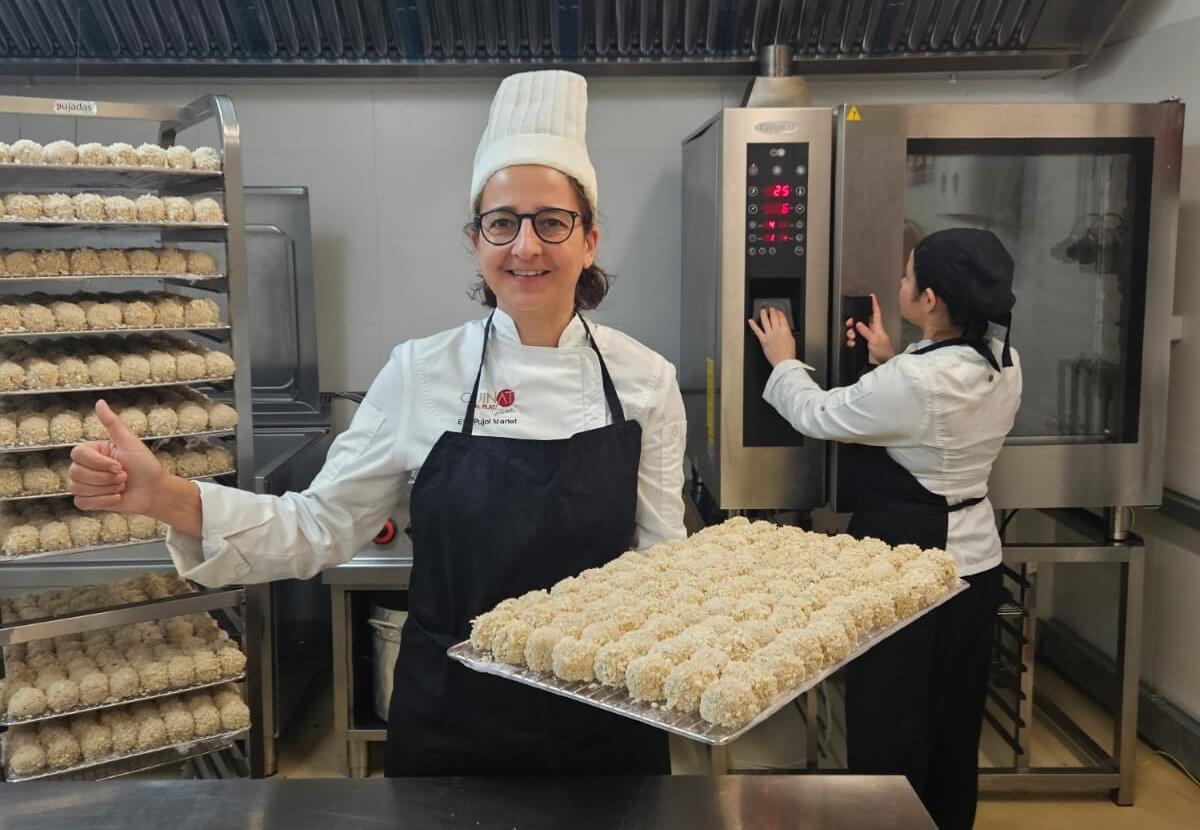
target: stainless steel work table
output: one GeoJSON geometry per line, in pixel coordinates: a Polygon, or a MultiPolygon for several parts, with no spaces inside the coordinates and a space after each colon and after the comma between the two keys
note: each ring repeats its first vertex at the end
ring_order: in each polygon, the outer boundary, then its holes
{"type": "Polygon", "coordinates": [[[356,667],[352,605],[350,595],[355,592],[407,591],[412,563],[412,545],[402,529],[407,522],[406,511],[397,517],[397,538],[385,547],[371,545],[348,563],[326,571],[322,575],[323,582],[330,587],[332,607],[332,631],[334,724],[336,732],[346,743],[346,774],[352,778],[366,777],[369,768],[368,743],[386,740],[386,730],[369,706],[356,705],[357,691],[363,683],[369,688],[372,682],[371,676],[361,676],[365,671],[361,665],[356,667]]]}
{"type": "Polygon", "coordinates": [[[262,828],[345,830],[361,827],[444,828],[547,830],[598,830],[652,828],[659,830],[706,830],[720,828],[798,828],[804,830],[937,830],[907,782],[901,777],[751,775],[710,777],[686,776],[612,778],[579,778],[292,780],[72,783],[33,783],[6,787],[0,817],[3,830],[85,826],[94,830],[168,830],[262,828]]]}

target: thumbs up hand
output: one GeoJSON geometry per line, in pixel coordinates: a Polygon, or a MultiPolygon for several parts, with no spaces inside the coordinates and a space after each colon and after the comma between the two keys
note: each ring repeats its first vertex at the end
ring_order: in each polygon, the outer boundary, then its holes
{"type": "Polygon", "coordinates": [[[100,399],[95,408],[97,416],[109,434],[109,441],[77,445],[71,452],[70,487],[76,507],[83,510],[106,510],[118,512],[148,514],[157,494],[162,490],[169,476],[151,451],[125,424],[104,401],[100,399]]]}

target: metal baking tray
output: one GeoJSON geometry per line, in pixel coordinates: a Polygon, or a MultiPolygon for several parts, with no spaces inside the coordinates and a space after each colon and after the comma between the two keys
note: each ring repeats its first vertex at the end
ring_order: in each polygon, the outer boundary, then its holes
{"type": "Polygon", "coordinates": [[[81,337],[116,334],[143,334],[228,332],[231,326],[224,324],[214,326],[168,327],[126,327],[111,329],[66,330],[44,331],[26,331],[8,330],[0,331],[0,340],[7,338],[21,339],[51,337],[81,337]]]}
{"type": "Polygon", "coordinates": [[[53,557],[68,556],[73,554],[114,550],[132,546],[165,541],[165,536],[156,536],[152,538],[133,540],[126,542],[114,543],[83,547],[76,547],[52,551],[39,551],[26,554],[10,555],[0,554],[0,568],[6,565],[53,557]]]}
{"type": "Polygon", "coordinates": [[[46,389],[26,389],[0,392],[0,397],[15,396],[26,396],[73,393],[80,392],[115,391],[180,386],[189,386],[229,382],[233,380],[235,376],[229,376],[200,378],[192,380],[161,382],[153,382],[142,384],[125,384],[102,386],[70,387],[57,387],[46,389]]]}
{"type": "Polygon", "coordinates": [[[218,178],[223,176],[223,170],[204,170],[195,168],[185,169],[170,167],[159,167],[147,165],[121,165],[117,164],[101,165],[69,164],[57,164],[47,163],[33,164],[11,161],[0,164],[0,171],[28,171],[40,173],[47,171],[60,171],[75,172],[79,171],[104,173],[109,172],[127,173],[140,172],[156,176],[201,177],[218,178]]]}
{"type": "MultiPolygon", "coordinates": [[[[224,430],[208,430],[196,432],[187,432],[162,435],[147,435],[139,437],[145,442],[155,442],[183,438],[229,437],[235,434],[234,428],[224,430]]],[[[83,443],[92,443],[86,440],[75,443],[5,446],[0,447],[0,454],[9,453],[27,453],[59,449],[71,448],[83,443]]]]}
{"type": "Polygon", "coordinates": [[[230,683],[241,682],[246,678],[243,673],[214,681],[167,689],[160,692],[121,699],[108,699],[105,703],[89,706],[83,706],[60,712],[47,712],[37,716],[24,719],[9,719],[5,714],[0,714],[0,727],[6,727],[30,725],[85,713],[100,711],[116,707],[185,694],[230,683]]]}
{"type": "Polygon", "coordinates": [[[15,161],[0,163],[0,171],[32,171],[36,172],[61,170],[70,171],[118,172],[122,173],[143,172],[157,176],[222,177],[223,170],[206,170],[194,168],[186,169],[170,167],[161,167],[146,165],[122,165],[118,164],[98,165],[41,163],[31,164],[15,161]]]}
{"type": "Polygon", "coordinates": [[[780,694],[756,717],[744,726],[733,728],[714,725],[703,720],[698,713],[682,713],[671,711],[660,705],[634,701],[625,689],[604,686],[597,682],[564,682],[550,674],[537,673],[525,668],[492,661],[489,654],[477,652],[468,640],[451,647],[447,652],[449,657],[476,671],[497,676],[568,698],[703,743],[716,746],[729,744],[776,713],[793,700],[808,691],[880,642],[943,604],[970,587],[961,578],[957,585],[938,600],[912,616],[884,629],[877,630],[860,642],[847,658],[806,679],[802,684],[780,694]]]}
{"type": "Polygon", "coordinates": [[[138,760],[154,762],[117,773],[122,775],[172,762],[179,761],[227,748],[236,740],[245,739],[248,730],[237,730],[142,752],[115,756],[79,764],[74,766],[56,770],[47,770],[40,773],[22,778],[13,776],[5,760],[5,780],[10,783],[17,783],[40,780],[55,779],[78,774],[112,764],[138,760]]]}
{"type": "Polygon", "coordinates": [[[84,228],[102,230],[169,230],[186,229],[209,230],[228,230],[228,222],[213,223],[189,222],[148,222],[132,221],[126,222],[107,220],[102,221],[47,219],[22,219],[5,216],[0,216],[0,226],[35,227],[61,227],[84,228]]]}
{"type": "MultiPolygon", "coordinates": [[[[87,609],[80,611],[73,611],[25,620],[8,619],[0,622],[0,626],[17,627],[59,621],[82,615],[90,615],[100,611],[108,612],[115,606],[106,606],[102,608],[87,609]]],[[[186,581],[187,589],[178,593],[170,594],[158,599],[132,603],[115,607],[120,608],[139,607],[149,604],[160,604],[180,599],[193,597],[202,593],[193,582],[186,581]]],[[[7,660],[8,652],[8,643],[0,650],[0,661],[7,660]]],[[[97,584],[87,583],[91,587],[108,587],[116,583],[109,582],[97,584]]],[[[8,598],[18,600],[27,596],[29,592],[8,598]]],[[[4,713],[0,711],[0,723],[3,723],[4,713]]],[[[41,594],[43,591],[34,591],[33,594],[41,594]]],[[[186,613],[176,616],[187,616],[186,613]]],[[[170,617],[163,617],[159,619],[167,619],[170,617]]],[[[100,630],[98,627],[90,630],[100,630]]],[[[116,626],[102,626],[107,628],[116,626]]],[[[47,639],[38,637],[33,639],[47,639]]]]}
{"type": "MultiPolygon", "coordinates": [[[[0,504],[15,502],[66,497],[72,494],[68,491],[55,491],[57,492],[0,497],[0,504]]],[[[230,468],[215,473],[207,474],[203,476],[185,477],[189,480],[198,481],[209,481],[219,477],[231,474],[236,472],[236,468],[230,468]]]]}
{"type": "Polygon", "coordinates": [[[147,279],[194,282],[220,280],[225,279],[226,274],[217,274],[205,275],[184,273],[178,274],[156,273],[144,273],[140,274],[81,274],[28,276],[6,275],[0,276],[0,287],[7,282],[77,281],[92,280],[128,280],[147,279]]]}
{"type": "MultiPolygon", "coordinates": [[[[70,774],[53,774],[43,779],[56,783],[67,782],[95,782],[112,780],[171,765],[180,764],[215,753],[233,749],[236,745],[233,740],[218,740],[209,738],[187,750],[159,750],[140,756],[134,756],[70,774]]],[[[240,740],[242,735],[234,735],[240,740]]]]}
{"type": "MultiPolygon", "coordinates": [[[[25,620],[10,621],[0,625],[0,642],[6,646],[24,644],[60,636],[85,633],[122,626],[238,607],[245,602],[245,590],[239,587],[212,589],[176,594],[161,598],[25,620]]],[[[157,562],[161,564],[161,551],[154,551],[158,556],[157,562]]]]}
{"type": "Polygon", "coordinates": [[[79,190],[156,190],[167,187],[173,193],[183,188],[191,192],[217,191],[223,189],[224,171],[192,170],[138,166],[94,165],[23,164],[8,162],[0,165],[0,182],[6,190],[27,192],[31,190],[48,191],[56,189],[79,190]]]}

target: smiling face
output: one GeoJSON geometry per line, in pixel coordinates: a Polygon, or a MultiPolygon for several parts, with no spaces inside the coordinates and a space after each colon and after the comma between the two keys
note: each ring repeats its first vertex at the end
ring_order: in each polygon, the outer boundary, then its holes
{"type": "MultiPolygon", "coordinates": [[[[497,245],[488,242],[477,230],[470,234],[478,255],[481,274],[489,289],[495,294],[498,308],[517,320],[534,317],[547,320],[565,320],[574,312],[576,285],[583,270],[593,264],[599,233],[595,225],[586,230],[580,217],[569,237],[561,243],[547,243],[536,234],[531,221],[522,220],[517,237],[507,244],[497,245]]],[[[559,171],[540,165],[520,165],[502,169],[492,176],[480,195],[478,210],[481,214],[501,208],[520,214],[532,214],[547,208],[556,208],[583,214],[587,207],[581,204],[571,179],[559,171]]]]}

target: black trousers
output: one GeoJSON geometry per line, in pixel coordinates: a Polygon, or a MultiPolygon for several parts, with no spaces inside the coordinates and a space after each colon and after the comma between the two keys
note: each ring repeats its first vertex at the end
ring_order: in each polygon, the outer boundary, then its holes
{"type": "Polygon", "coordinates": [[[965,578],[972,588],[868,651],[849,665],[846,694],[849,766],[852,772],[863,774],[905,774],[940,830],[970,830],[974,822],[978,792],[978,754],[995,620],[1002,593],[1001,567],[965,578]]]}

